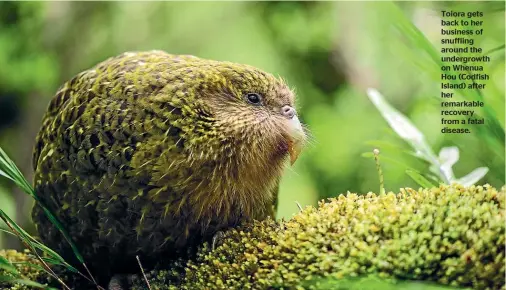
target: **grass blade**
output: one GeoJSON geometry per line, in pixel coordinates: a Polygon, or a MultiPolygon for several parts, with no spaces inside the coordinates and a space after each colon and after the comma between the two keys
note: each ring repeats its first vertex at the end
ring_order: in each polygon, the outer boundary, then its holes
{"type": "Polygon", "coordinates": [[[458,179],[456,182],[461,184],[465,186],[470,186],[476,183],[477,182],[486,175],[489,170],[487,167],[479,167],[474,170],[470,173],[463,177],[458,179]]]}
{"type": "Polygon", "coordinates": [[[33,188],[24,177],[18,168],[1,147],[0,148],[0,174],[10,179],[16,183],[23,191],[33,197],[36,201],[39,206],[41,206],[46,215],[49,219],[62,234],[64,238],[68,243],[71,247],[74,254],[81,264],[84,264],[84,260],[77,247],[61,223],[51,212],[38,197],[35,193],[33,188]]]}
{"type": "Polygon", "coordinates": [[[451,176],[447,176],[445,171],[442,170],[440,162],[426,140],[424,135],[411,122],[408,118],[391,106],[377,90],[370,88],[367,91],[367,95],[371,101],[376,107],[393,130],[415,150],[415,156],[424,159],[438,169],[438,174],[443,181],[449,185],[452,181],[451,176]]]}
{"type": "Polygon", "coordinates": [[[28,233],[27,233],[20,227],[7,215],[0,208],[0,217],[15,234],[19,237],[21,241],[36,257],[41,263],[46,273],[47,273],[52,277],[58,281],[64,288],[70,290],[70,288],[66,285],[43,259],[39,254],[36,249],[28,233]]]}
{"type": "Polygon", "coordinates": [[[410,169],[408,169],[405,171],[408,176],[409,176],[419,185],[425,188],[432,188],[436,186],[418,172],[414,170],[410,169]]]}
{"type": "Polygon", "coordinates": [[[46,286],[37,282],[27,279],[14,278],[7,276],[0,275],[0,282],[2,282],[12,284],[20,284],[32,287],[49,290],[58,290],[58,289],[46,286]]]}
{"type": "Polygon", "coordinates": [[[1,256],[0,257],[0,269],[2,269],[6,271],[15,275],[19,275],[20,274],[16,267],[11,264],[7,259],[1,256]]]}
{"type": "Polygon", "coordinates": [[[488,55],[493,53],[497,51],[505,49],[505,44],[504,44],[500,46],[492,49],[486,52],[484,55],[488,55]]]}
{"type": "Polygon", "coordinates": [[[391,106],[377,90],[373,89],[368,89],[367,94],[372,102],[380,112],[389,125],[396,133],[416,150],[417,155],[431,163],[438,163],[436,156],[426,141],[424,136],[411,122],[408,118],[391,106]]]}

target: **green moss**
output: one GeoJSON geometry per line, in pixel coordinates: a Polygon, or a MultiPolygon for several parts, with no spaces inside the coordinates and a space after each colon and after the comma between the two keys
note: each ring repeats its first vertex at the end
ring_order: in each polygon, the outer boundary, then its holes
{"type": "MultiPolygon", "coordinates": [[[[498,289],[504,286],[505,259],[504,252],[505,239],[504,208],[505,188],[499,192],[488,186],[477,186],[466,189],[460,186],[443,187],[419,190],[405,189],[398,194],[389,193],[382,195],[369,194],[361,196],[354,194],[341,195],[325,203],[321,202],[318,208],[308,207],[288,221],[277,223],[271,220],[257,222],[242,228],[228,231],[225,235],[225,243],[212,252],[206,243],[192,261],[174,263],[185,270],[181,273],[170,271],[153,271],[148,279],[158,289],[234,289],[280,287],[291,288],[318,277],[342,278],[374,274],[384,278],[406,279],[430,281],[442,284],[480,289],[498,289]]],[[[145,282],[139,278],[134,289],[145,289],[145,282]]]]}
{"type": "MultiPolygon", "coordinates": [[[[30,256],[28,249],[23,252],[19,252],[14,250],[0,250],[0,256],[5,258],[13,265],[14,265],[19,273],[24,276],[25,279],[34,281],[39,280],[39,281],[44,280],[47,284],[47,280],[45,276],[45,272],[40,268],[40,262],[30,256]]],[[[33,289],[33,288],[20,284],[12,285],[0,281],[0,289],[18,290],[33,289]]],[[[0,277],[4,277],[8,279],[13,278],[18,278],[20,277],[15,277],[10,273],[4,270],[0,269],[0,277]]]]}
{"type": "MultiPolygon", "coordinates": [[[[288,221],[277,222],[270,220],[250,224],[226,232],[223,242],[212,252],[208,243],[202,245],[194,258],[186,261],[182,259],[171,262],[167,270],[156,270],[146,273],[153,289],[214,289],[319,288],[319,281],[335,281],[339,279],[374,275],[390,282],[398,280],[416,280],[476,289],[504,289],[505,255],[505,187],[498,191],[490,186],[465,188],[455,185],[421,190],[404,189],[398,194],[389,193],[381,195],[369,194],[361,196],[349,193],[319,204],[318,208],[308,207],[288,221]]],[[[133,278],[133,290],[147,289],[144,279],[139,275],[133,278]]]]}

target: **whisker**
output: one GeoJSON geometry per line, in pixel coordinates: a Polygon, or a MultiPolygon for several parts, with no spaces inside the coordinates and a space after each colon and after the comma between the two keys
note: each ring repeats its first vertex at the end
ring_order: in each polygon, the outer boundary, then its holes
{"type": "Polygon", "coordinates": [[[293,173],[298,177],[301,177],[301,175],[296,171],[295,170],[293,167],[289,166],[288,165],[288,170],[293,173]]]}

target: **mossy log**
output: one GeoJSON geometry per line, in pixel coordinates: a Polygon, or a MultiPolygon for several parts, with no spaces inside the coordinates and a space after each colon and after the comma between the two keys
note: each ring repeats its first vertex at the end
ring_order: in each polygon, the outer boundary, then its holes
{"type": "MultiPolygon", "coordinates": [[[[505,186],[499,191],[488,185],[465,188],[459,185],[443,186],[436,188],[415,190],[406,188],[397,193],[357,195],[350,193],[321,202],[317,208],[307,207],[287,221],[264,220],[226,231],[219,245],[213,251],[208,243],[203,243],[191,259],[181,259],[165,263],[165,268],[152,270],[146,273],[152,289],[291,289],[321,288],[325,280],[337,281],[354,277],[364,277],[372,275],[395,285],[396,281],[407,280],[425,281],[444,285],[477,289],[505,289],[505,186]]],[[[129,278],[132,290],[148,289],[141,274],[129,278]]],[[[25,259],[23,254],[1,250],[0,255],[12,260],[25,259]]],[[[25,267],[20,270],[41,281],[47,280],[42,271],[33,272],[25,267]]],[[[17,285],[14,289],[25,289],[17,285]]]]}

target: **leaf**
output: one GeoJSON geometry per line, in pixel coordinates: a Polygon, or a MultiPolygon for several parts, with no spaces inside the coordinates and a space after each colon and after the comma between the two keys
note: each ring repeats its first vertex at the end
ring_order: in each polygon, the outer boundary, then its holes
{"type": "Polygon", "coordinates": [[[505,48],[505,44],[504,44],[500,46],[492,49],[486,52],[484,55],[488,55],[500,50],[504,50],[505,48]]]}
{"type": "Polygon", "coordinates": [[[454,182],[455,178],[452,167],[459,159],[459,151],[458,147],[454,146],[450,147],[444,147],[440,150],[439,155],[440,166],[439,169],[440,170],[449,178],[449,183],[454,182]]]}
{"type": "MultiPolygon", "coordinates": [[[[399,6],[392,2],[383,6],[388,8],[381,12],[385,15],[389,15],[390,20],[399,31],[409,51],[413,51],[412,55],[416,55],[415,61],[419,59],[425,63],[427,63],[426,68],[422,70],[437,81],[440,81],[440,69],[443,64],[440,53],[421,31],[413,24],[411,19],[403,12],[399,6]]],[[[477,126],[477,132],[483,141],[488,145],[489,151],[494,153],[499,158],[504,159],[504,146],[506,137],[502,122],[498,118],[493,106],[485,106],[476,112],[487,120],[486,126],[477,126]]],[[[484,96],[483,92],[477,88],[473,90],[460,90],[456,92],[469,101],[474,100],[485,101],[493,95],[484,96]]],[[[504,177],[504,168],[496,167],[493,171],[499,176],[504,177]]],[[[504,58],[504,53],[500,53],[495,56],[497,60],[492,64],[499,64],[504,58]]],[[[505,49],[503,44],[486,53],[488,54],[505,49]]],[[[496,11],[504,11],[504,5],[499,5],[497,9],[502,9],[496,11]]],[[[457,76],[458,72],[450,71],[449,74],[457,76]]],[[[451,83],[458,83],[458,80],[451,80],[451,83]]],[[[504,94],[496,94],[502,98],[504,94]]],[[[449,180],[444,180],[446,184],[449,180]]]]}
{"type": "Polygon", "coordinates": [[[370,152],[365,152],[361,154],[362,157],[367,158],[374,158],[374,153],[370,152]]]}
{"type": "MultiPolygon", "coordinates": [[[[447,184],[457,181],[453,172],[452,166],[459,160],[459,149],[455,146],[442,148],[439,154],[439,158],[436,157],[429,145],[426,141],[424,135],[411,122],[408,118],[391,106],[377,90],[370,88],[367,91],[368,97],[380,112],[391,128],[415,150],[415,156],[423,159],[430,163],[430,171],[436,174],[447,184]]],[[[483,177],[488,172],[488,168],[484,171],[482,167],[481,170],[472,173],[458,180],[458,182],[464,185],[473,184],[483,177]]],[[[406,171],[406,173],[420,185],[425,185],[432,183],[418,173],[413,171],[406,171]]],[[[370,158],[371,154],[361,154],[364,157],[370,158]]]]}
{"type": "Polygon", "coordinates": [[[0,148],[0,169],[1,173],[0,174],[10,179],[16,183],[21,189],[30,195],[35,198],[34,191],[32,187],[24,177],[14,163],[3,150],[4,149],[0,148]]]}
{"type": "Polygon", "coordinates": [[[381,94],[377,90],[369,88],[367,92],[370,99],[386,120],[392,128],[400,137],[409,142],[420,143],[424,138],[423,134],[403,115],[396,110],[392,107],[386,102],[381,94]]]}
{"type": "Polygon", "coordinates": [[[409,176],[419,185],[425,188],[432,188],[436,186],[433,184],[427,179],[418,172],[414,170],[410,169],[408,169],[405,171],[408,176],[409,176]]]}
{"type": "Polygon", "coordinates": [[[55,288],[51,288],[39,283],[28,279],[24,279],[14,278],[6,276],[0,275],[0,282],[4,282],[12,284],[20,284],[38,288],[52,290],[58,290],[55,288]]]}
{"type": "Polygon", "coordinates": [[[8,230],[4,229],[1,229],[0,227],[0,232],[3,232],[7,234],[15,235],[15,234],[8,230]]]}
{"type": "Polygon", "coordinates": [[[9,225],[13,228],[14,232],[13,234],[17,236],[29,247],[31,251],[35,251],[35,249],[39,249],[49,256],[48,258],[41,258],[45,261],[47,261],[52,264],[65,266],[69,270],[73,272],[78,272],[78,270],[65,261],[62,257],[53,250],[48,247],[37,240],[25,231],[18,225],[4,212],[0,208],[0,218],[9,225]]]}
{"type": "Polygon", "coordinates": [[[63,260],[61,260],[57,258],[55,259],[56,258],[41,257],[45,262],[50,263],[54,265],[58,265],[66,267],[66,268],[72,272],[77,273],[78,271],[78,270],[63,260]]]}
{"type": "Polygon", "coordinates": [[[465,186],[470,186],[476,183],[477,182],[486,175],[489,170],[488,167],[479,167],[474,170],[470,173],[463,177],[456,180],[456,182],[465,186]]]}
{"type": "Polygon", "coordinates": [[[23,191],[33,197],[39,206],[41,206],[43,210],[48,218],[62,234],[65,239],[71,247],[74,254],[79,261],[84,265],[84,260],[77,247],[66,230],[61,223],[44,204],[38,197],[30,183],[26,179],[12,160],[8,156],[0,146],[0,175],[4,176],[10,179],[16,183],[23,191]]]}
{"type": "Polygon", "coordinates": [[[431,163],[438,163],[437,158],[426,141],[424,135],[413,125],[409,119],[391,106],[377,90],[370,88],[366,91],[369,98],[376,107],[393,130],[403,139],[415,149],[416,155],[431,163]]]}
{"type": "Polygon", "coordinates": [[[447,166],[451,168],[459,159],[459,151],[458,147],[454,146],[450,146],[452,147],[444,147],[440,150],[439,155],[439,159],[441,163],[442,166],[447,166]]]}
{"type": "Polygon", "coordinates": [[[1,256],[0,257],[0,269],[2,269],[8,272],[16,275],[17,276],[19,275],[19,271],[17,270],[15,266],[14,266],[5,258],[1,256]]]}
{"type": "Polygon", "coordinates": [[[0,175],[5,177],[13,181],[15,180],[9,175],[7,173],[0,169],[0,175]]]}
{"type": "Polygon", "coordinates": [[[4,220],[5,223],[11,227],[15,232],[16,236],[20,237],[23,241],[27,242],[29,245],[34,246],[32,245],[31,244],[31,240],[28,238],[29,234],[27,233],[8,216],[4,211],[0,209],[0,218],[4,220]]]}
{"type": "MultiPolygon", "coordinates": [[[[366,91],[370,99],[377,108],[393,130],[415,150],[415,156],[425,160],[431,164],[430,170],[438,176],[444,183],[449,184],[455,179],[451,168],[444,168],[425,139],[424,135],[413,125],[409,119],[391,106],[377,90],[370,88],[366,91]]],[[[449,164],[454,161],[455,149],[447,149],[451,151],[444,153],[449,156],[444,155],[443,157],[448,160],[449,164]],[[452,154],[451,156],[447,154],[452,154]]],[[[418,179],[420,182],[424,182],[422,180],[418,179]]]]}

